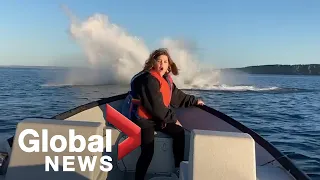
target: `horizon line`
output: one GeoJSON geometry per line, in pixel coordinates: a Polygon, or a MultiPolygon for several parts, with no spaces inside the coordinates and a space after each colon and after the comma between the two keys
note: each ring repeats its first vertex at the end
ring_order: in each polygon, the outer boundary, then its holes
{"type": "MultiPolygon", "coordinates": [[[[8,67],[8,68],[13,67],[20,68],[18,67],[25,68],[87,68],[83,66],[63,66],[45,65],[0,65],[0,67],[8,67]]],[[[267,64],[255,65],[251,65],[239,67],[233,67],[217,68],[214,69],[235,69],[244,68],[253,67],[270,66],[274,66],[278,65],[283,66],[298,66],[315,65],[319,65],[320,67],[320,64],[317,64],[312,63],[308,64],[267,64]]]]}

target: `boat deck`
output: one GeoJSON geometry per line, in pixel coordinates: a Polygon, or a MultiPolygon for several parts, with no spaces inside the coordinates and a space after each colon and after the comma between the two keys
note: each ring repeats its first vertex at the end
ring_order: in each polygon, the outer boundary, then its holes
{"type": "MultiPolygon", "coordinates": [[[[286,180],[297,179],[301,180],[310,179],[294,165],[291,161],[264,139],[245,126],[225,115],[209,108],[204,107],[203,109],[197,108],[177,109],[177,115],[180,122],[186,131],[185,156],[184,158],[186,162],[182,164],[181,173],[184,177],[189,169],[187,162],[190,162],[190,153],[194,156],[205,155],[206,158],[196,158],[199,159],[206,159],[206,162],[201,160],[204,164],[202,168],[213,167],[206,164],[215,164],[216,168],[220,166],[219,161],[212,156],[212,152],[220,153],[216,150],[225,148],[230,150],[235,157],[239,157],[241,160],[223,157],[239,165],[239,169],[243,169],[249,172],[254,172],[254,179],[261,180],[286,180]],[[241,143],[233,147],[234,143],[228,143],[228,139],[217,145],[206,146],[203,151],[194,154],[188,151],[195,149],[190,147],[192,142],[191,133],[195,129],[215,132],[234,133],[234,142],[241,143]],[[242,148],[243,141],[237,137],[240,133],[248,135],[253,139],[252,148],[248,146],[245,147],[242,154],[236,151],[242,148]],[[254,159],[254,163],[251,161],[247,163],[248,159],[254,159]],[[253,149],[254,154],[248,151],[253,149]],[[247,164],[251,167],[246,169],[247,164]],[[243,160],[245,165],[241,165],[243,160]]],[[[81,179],[88,180],[87,176],[94,177],[93,180],[102,180],[106,179],[111,180],[134,180],[134,175],[135,163],[139,154],[139,147],[135,151],[126,156],[120,161],[115,161],[113,170],[107,174],[99,170],[92,174],[77,172],[56,173],[52,172],[44,172],[43,154],[25,153],[13,149],[13,154],[8,171],[10,177],[5,178],[0,175],[0,180],[34,180],[34,177],[40,176],[47,180],[55,179],[58,177],[63,179],[69,176],[77,177],[76,180],[81,179]]],[[[127,137],[110,124],[106,122],[106,103],[108,103],[117,110],[121,111],[122,100],[126,96],[120,96],[104,99],[98,102],[87,104],[52,118],[59,120],[43,122],[40,120],[37,125],[31,123],[25,127],[21,125],[20,128],[32,127],[41,129],[44,127],[54,129],[56,134],[64,134],[67,129],[74,125],[86,136],[93,134],[102,134],[100,125],[106,126],[113,129],[112,139],[113,147],[113,153],[117,152],[116,146],[127,137]],[[99,124],[99,128],[94,126],[95,122],[99,124]],[[92,129],[87,131],[87,125],[92,129]],[[60,124],[58,127],[56,123],[60,124]]],[[[172,140],[169,136],[161,133],[156,133],[155,153],[147,175],[148,178],[153,180],[160,179],[178,179],[170,176],[174,169],[173,165],[172,140]],[[154,178],[157,176],[163,176],[160,178],[154,178]]],[[[218,172],[209,176],[204,179],[220,179],[215,176],[222,173],[218,172]]],[[[109,154],[116,160],[117,154],[109,154]]],[[[241,170],[239,175],[248,173],[241,170]]],[[[61,152],[60,155],[66,155],[61,152]]],[[[222,154],[217,157],[224,156],[222,154]]]]}

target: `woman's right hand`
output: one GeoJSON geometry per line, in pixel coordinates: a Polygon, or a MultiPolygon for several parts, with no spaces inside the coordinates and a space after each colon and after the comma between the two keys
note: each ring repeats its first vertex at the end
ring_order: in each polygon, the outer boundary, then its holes
{"type": "Polygon", "coordinates": [[[180,123],[178,119],[176,122],[176,125],[178,125],[182,127],[181,123],[180,123]]]}
{"type": "Polygon", "coordinates": [[[202,105],[200,106],[204,105],[204,102],[200,99],[198,99],[197,104],[198,105],[202,105]]]}

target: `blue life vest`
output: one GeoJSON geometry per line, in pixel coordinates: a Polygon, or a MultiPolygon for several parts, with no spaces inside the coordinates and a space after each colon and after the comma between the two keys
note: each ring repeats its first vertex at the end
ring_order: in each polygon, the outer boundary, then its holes
{"type": "Polygon", "coordinates": [[[138,117],[136,113],[138,111],[136,111],[140,103],[140,100],[133,97],[136,97],[136,94],[132,91],[133,87],[131,86],[133,86],[132,82],[133,82],[135,78],[147,72],[143,71],[142,71],[137,74],[131,79],[130,86],[131,90],[129,91],[127,96],[124,101],[122,105],[122,108],[121,113],[126,117],[131,120],[132,120],[133,115],[134,116],[138,117]]]}

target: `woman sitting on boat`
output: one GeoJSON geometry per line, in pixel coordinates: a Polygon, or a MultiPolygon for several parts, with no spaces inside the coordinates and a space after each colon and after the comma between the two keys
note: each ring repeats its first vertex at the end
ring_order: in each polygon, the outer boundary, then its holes
{"type": "Polygon", "coordinates": [[[134,76],[131,81],[131,91],[130,93],[132,105],[129,115],[131,120],[141,128],[141,154],[136,165],[136,169],[135,180],[143,180],[150,164],[154,153],[154,131],[159,131],[169,135],[173,138],[173,150],[175,161],[175,166],[178,171],[181,160],[183,162],[184,154],[184,146],[185,139],[184,130],[181,126],[174,111],[170,106],[175,107],[187,107],[204,104],[202,100],[196,98],[195,96],[186,94],[177,88],[170,76],[170,72],[174,75],[178,75],[178,69],[166,49],[158,49],[151,53],[142,71],[134,76]]]}

